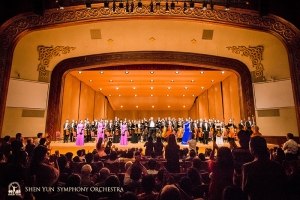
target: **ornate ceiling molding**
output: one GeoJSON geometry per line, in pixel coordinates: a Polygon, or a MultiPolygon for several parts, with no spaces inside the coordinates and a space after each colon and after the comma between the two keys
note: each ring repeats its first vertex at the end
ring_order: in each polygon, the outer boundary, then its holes
{"type": "Polygon", "coordinates": [[[264,50],[263,46],[251,47],[250,45],[248,48],[244,46],[230,46],[232,47],[227,47],[228,50],[232,50],[232,52],[238,54],[242,53],[242,56],[245,56],[250,58],[252,62],[252,64],[255,69],[255,76],[256,78],[264,76],[263,75],[263,71],[264,69],[262,63],[261,64],[263,50],[264,50]]]}
{"type": "MultiPolygon", "coordinates": [[[[118,10],[114,12],[110,9],[106,9],[99,7],[88,10],[83,6],[77,7],[69,7],[63,10],[58,10],[54,9],[46,11],[44,16],[39,16],[32,13],[28,13],[22,14],[10,19],[0,27],[0,97],[1,101],[0,110],[0,131],[2,129],[8,86],[10,76],[13,52],[16,45],[21,37],[32,31],[52,28],[56,27],[73,26],[82,23],[90,23],[108,20],[131,20],[138,19],[193,20],[199,22],[218,24],[267,32],[274,35],[282,41],[287,49],[289,57],[290,68],[292,84],[293,84],[294,98],[298,125],[300,122],[300,31],[290,23],[279,17],[273,15],[269,15],[264,17],[260,17],[258,12],[239,9],[232,9],[226,12],[223,7],[215,6],[215,10],[202,10],[202,8],[196,7],[192,10],[184,11],[182,7],[177,7],[169,12],[162,10],[155,10],[152,14],[149,7],[144,7],[141,9],[135,9],[133,13],[125,13],[124,10],[118,10]]],[[[298,126],[299,131],[300,133],[300,126],[298,126]]]]}
{"type": "Polygon", "coordinates": [[[61,46],[52,47],[54,46],[47,47],[45,46],[38,46],[37,50],[39,54],[39,56],[38,60],[40,60],[40,64],[38,66],[37,70],[39,71],[39,75],[40,77],[44,77],[47,75],[46,70],[48,67],[51,59],[56,56],[60,56],[60,53],[65,54],[69,53],[72,50],[76,49],[76,47],[72,47],[66,46],[67,47],[61,46]]]}

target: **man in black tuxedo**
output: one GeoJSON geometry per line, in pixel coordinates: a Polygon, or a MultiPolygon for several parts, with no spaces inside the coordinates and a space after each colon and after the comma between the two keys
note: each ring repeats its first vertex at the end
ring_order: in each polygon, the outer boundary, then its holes
{"type": "Polygon", "coordinates": [[[63,125],[63,129],[64,143],[68,143],[68,139],[70,134],[71,134],[71,124],[70,124],[68,119],[66,119],[66,121],[63,125]]]}
{"type": "Polygon", "coordinates": [[[202,123],[203,138],[203,142],[204,144],[208,144],[208,139],[210,128],[210,126],[207,120],[206,119],[204,123],[202,123]]]}
{"type": "Polygon", "coordinates": [[[251,133],[252,133],[251,128],[253,126],[253,122],[249,116],[248,119],[245,124],[246,124],[247,130],[248,131],[251,133]]]}
{"type": "Polygon", "coordinates": [[[149,128],[148,137],[151,136],[154,142],[155,140],[156,142],[156,124],[153,119],[153,117],[150,117],[149,124],[148,122],[149,128]]]}

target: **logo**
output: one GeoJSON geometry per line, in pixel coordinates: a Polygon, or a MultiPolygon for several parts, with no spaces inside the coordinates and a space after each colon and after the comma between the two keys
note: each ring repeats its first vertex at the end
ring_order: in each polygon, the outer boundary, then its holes
{"type": "Polygon", "coordinates": [[[17,182],[13,182],[9,184],[8,187],[8,196],[21,196],[21,188],[19,183],[17,182]]]}

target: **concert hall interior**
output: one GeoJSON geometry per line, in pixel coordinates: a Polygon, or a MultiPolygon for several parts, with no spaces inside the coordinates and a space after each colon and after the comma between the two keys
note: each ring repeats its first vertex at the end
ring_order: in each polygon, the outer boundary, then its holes
{"type": "MultiPolygon", "coordinates": [[[[46,8],[41,10],[43,15],[38,15],[33,12],[25,12],[13,16],[6,14],[6,22],[1,21],[0,36],[0,82],[1,90],[0,127],[1,139],[6,135],[14,137],[17,132],[21,132],[24,137],[35,137],[38,132],[49,134],[56,141],[56,132],[63,132],[63,124],[66,120],[103,119],[112,120],[116,117],[121,119],[166,118],[218,119],[226,123],[233,118],[236,124],[252,115],[262,134],[270,144],[283,144],[286,133],[291,132],[298,138],[300,127],[300,63],[299,59],[300,45],[299,20],[275,9],[274,14],[259,13],[257,1],[253,0],[242,6],[236,5],[227,10],[223,4],[217,4],[211,9],[203,10],[202,3],[196,3],[194,8],[187,11],[183,10],[183,0],[176,4],[177,9],[166,12],[163,7],[150,13],[148,5],[140,9],[136,6],[132,14],[118,8],[116,12],[104,8],[102,3],[93,3],[91,9],[87,9],[85,4],[67,5],[64,9],[46,4],[46,8]]],[[[145,6],[151,1],[142,1],[145,6]]]]}

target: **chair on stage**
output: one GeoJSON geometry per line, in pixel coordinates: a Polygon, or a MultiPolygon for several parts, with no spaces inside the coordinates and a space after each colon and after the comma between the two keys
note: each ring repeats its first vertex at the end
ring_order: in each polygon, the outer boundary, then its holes
{"type": "Polygon", "coordinates": [[[64,138],[63,139],[63,135],[62,137],[60,131],[56,131],[56,141],[58,141],[62,142],[64,138]]]}

